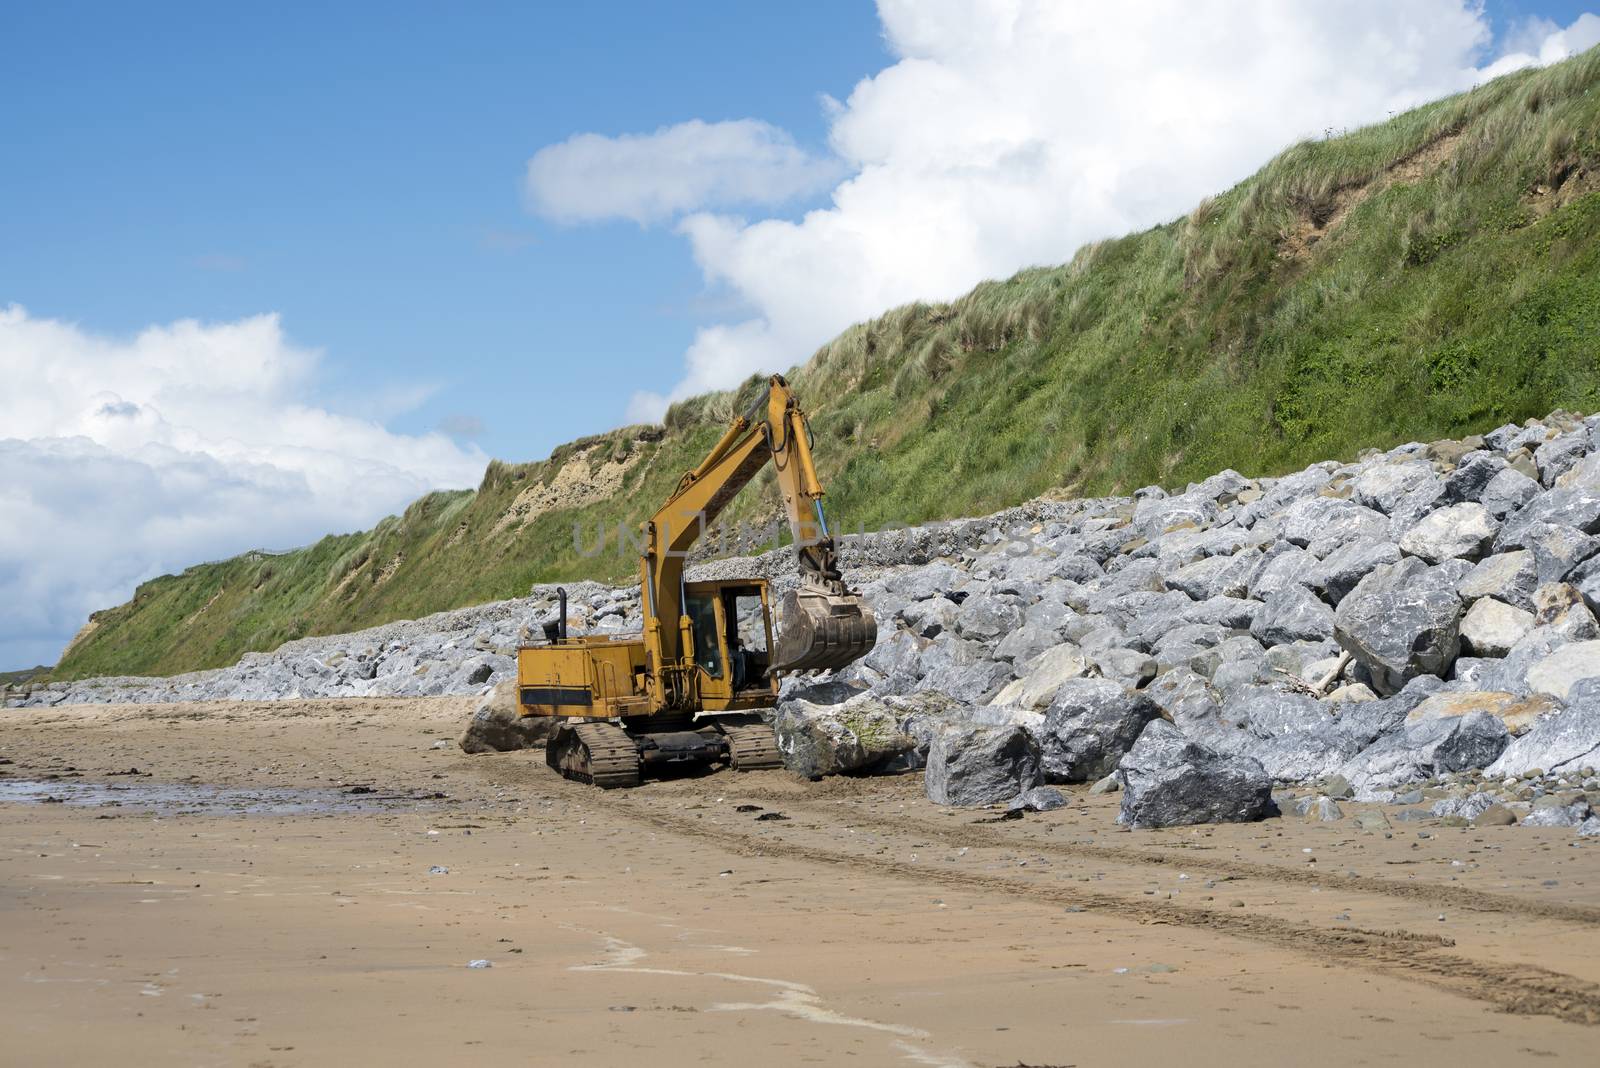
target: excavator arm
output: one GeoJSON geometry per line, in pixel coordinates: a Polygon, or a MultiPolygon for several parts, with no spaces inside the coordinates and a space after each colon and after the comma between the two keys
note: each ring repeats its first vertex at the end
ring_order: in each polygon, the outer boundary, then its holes
{"type": "Polygon", "coordinates": [[[645,542],[641,568],[647,654],[663,674],[684,663],[692,642],[683,601],[683,574],[689,550],[732,500],[769,462],[774,465],[796,549],[800,575],[797,588],[784,596],[780,612],[780,629],[772,665],[775,670],[795,672],[841,667],[866,654],[876,641],[876,624],[870,609],[844,584],[822,507],[823,491],[812,460],[810,432],[805,417],[783,376],[773,375],[767,391],[742,415],[738,416],[701,464],[684,476],[674,494],[644,526],[645,542]]]}

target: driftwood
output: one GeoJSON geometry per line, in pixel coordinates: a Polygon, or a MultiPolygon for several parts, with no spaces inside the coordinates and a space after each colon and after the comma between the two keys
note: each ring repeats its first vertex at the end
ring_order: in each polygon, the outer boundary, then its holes
{"type": "Polygon", "coordinates": [[[1351,653],[1345,650],[1341,655],[1335,665],[1316,683],[1308,683],[1298,675],[1283,668],[1274,668],[1276,672],[1284,677],[1284,683],[1290,691],[1307,695],[1320,699],[1326,696],[1333,683],[1341,674],[1352,658],[1351,653]]]}

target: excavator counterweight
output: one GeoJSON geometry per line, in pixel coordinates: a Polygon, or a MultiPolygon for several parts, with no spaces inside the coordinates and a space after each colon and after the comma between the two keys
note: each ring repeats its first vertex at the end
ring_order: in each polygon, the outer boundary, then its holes
{"type": "Polygon", "coordinates": [[[519,704],[524,716],[561,717],[547,749],[547,763],[567,777],[607,788],[636,785],[645,769],[721,761],[738,770],[757,770],[782,764],[772,729],[759,713],[776,705],[779,675],[838,669],[866,655],[876,643],[876,620],[869,606],[844,582],[822,507],[823,492],[812,460],[810,426],[783,377],[774,374],[762,396],[731,425],[701,463],[682,477],[675,492],[645,524],[641,563],[642,634],[567,636],[564,593],[560,623],[547,627],[547,641],[519,648],[519,704]],[[770,462],[774,467],[794,541],[799,581],[782,599],[779,636],[774,642],[771,597],[765,579],[686,582],[683,569],[691,547],[730,502],[770,462]]]}

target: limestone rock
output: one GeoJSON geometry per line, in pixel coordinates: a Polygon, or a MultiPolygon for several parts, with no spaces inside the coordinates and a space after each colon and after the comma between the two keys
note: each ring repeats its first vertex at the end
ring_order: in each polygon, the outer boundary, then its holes
{"type": "Polygon", "coordinates": [[[1329,822],[1343,819],[1343,812],[1332,798],[1320,795],[1297,799],[1293,806],[1295,814],[1310,822],[1329,822]]]}
{"type": "Polygon", "coordinates": [[[807,778],[872,770],[915,748],[913,739],[899,731],[898,716],[877,697],[864,692],[839,704],[823,705],[797,699],[781,702],[773,721],[777,744],[787,768],[807,778]]]}
{"type": "Polygon", "coordinates": [[[1499,526],[1482,504],[1465,502],[1433,511],[1402,537],[1399,544],[1401,551],[1435,564],[1448,559],[1476,560],[1488,545],[1499,526]]]}
{"type": "Polygon", "coordinates": [[[1495,539],[1495,552],[1501,552],[1528,547],[1529,541],[1547,524],[1569,527],[1585,534],[1594,534],[1600,530],[1600,495],[1581,489],[1555,489],[1536,495],[1506,520],[1495,539]]]}
{"type": "Polygon", "coordinates": [[[1484,597],[1474,602],[1461,620],[1460,631],[1463,652],[1476,657],[1502,657],[1535,626],[1533,613],[1516,608],[1490,597],[1484,597]]]}
{"type": "Polygon", "coordinates": [[[1271,795],[1271,780],[1259,763],[1248,758],[1226,757],[1185,737],[1176,727],[1164,720],[1151,721],[1132,749],[1123,759],[1118,772],[1122,785],[1119,822],[1136,827],[1156,827],[1259,820],[1277,813],[1271,795]]]}
{"type": "Polygon", "coordinates": [[[1111,772],[1136,741],[1148,723],[1161,717],[1161,709],[1149,698],[1106,679],[1076,679],[1061,684],[1046,714],[1041,737],[1042,768],[1046,782],[1065,783],[1093,781],[1111,772]]]}
{"type": "Polygon", "coordinates": [[[1004,687],[992,703],[1016,704],[1026,708],[1042,708],[1048,706],[1057,689],[1066,681],[1082,677],[1091,671],[1091,663],[1081,649],[1069,643],[1064,643],[1042,654],[1032,663],[1028,674],[1004,687]]]}
{"type": "Polygon", "coordinates": [[[1269,596],[1251,626],[1251,634],[1264,645],[1270,646],[1304,640],[1320,641],[1334,636],[1334,612],[1305,587],[1290,585],[1269,596]]]}
{"type": "Polygon", "coordinates": [[[462,751],[473,754],[544,747],[559,721],[556,717],[521,716],[516,680],[511,679],[500,683],[481,697],[458,743],[462,751]]]}
{"type": "Polygon", "coordinates": [[[973,806],[1007,802],[1038,784],[1040,761],[1038,745],[1031,734],[1021,726],[958,726],[948,728],[935,736],[928,752],[925,780],[926,797],[935,804],[973,806]]]}
{"type": "Polygon", "coordinates": [[[1508,735],[1504,724],[1493,716],[1480,712],[1457,716],[1429,719],[1407,724],[1400,730],[1380,738],[1371,746],[1354,757],[1340,772],[1355,788],[1357,798],[1371,797],[1378,791],[1430,778],[1442,773],[1484,767],[1496,760],[1507,747],[1508,735]]]}
{"type": "Polygon", "coordinates": [[[1560,702],[1544,694],[1526,697],[1503,692],[1441,692],[1426,698],[1406,716],[1407,723],[1481,713],[1492,715],[1502,722],[1513,736],[1525,733],[1543,716],[1561,708],[1560,702]]]}
{"type": "Polygon", "coordinates": [[[1478,500],[1495,519],[1503,519],[1519,510],[1541,491],[1539,483],[1528,475],[1512,468],[1506,468],[1495,475],[1479,495],[1478,500]]]}
{"type": "Polygon", "coordinates": [[[1337,606],[1358,583],[1379,566],[1398,562],[1402,555],[1398,547],[1386,535],[1382,537],[1362,536],[1347,542],[1323,559],[1320,565],[1308,572],[1310,583],[1329,603],[1337,606]]]}
{"type": "Polygon", "coordinates": [[[1572,828],[1580,826],[1591,816],[1591,809],[1587,800],[1582,798],[1564,804],[1551,797],[1552,804],[1542,805],[1536,802],[1532,811],[1519,822],[1525,827],[1553,827],[1572,828]]]}
{"type": "Polygon", "coordinates": [[[1485,597],[1492,597],[1515,607],[1531,611],[1533,607],[1532,595],[1539,585],[1538,572],[1533,552],[1527,550],[1517,550],[1489,556],[1477,563],[1457,585],[1457,591],[1463,600],[1470,602],[1485,597]]]}
{"type": "Polygon", "coordinates": [[[1557,649],[1534,665],[1527,673],[1527,683],[1532,690],[1565,699],[1575,684],[1584,679],[1600,678],[1600,640],[1571,643],[1557,649]]]}
{"type": "Polygon", "coordinates": [[[1572,700],[1564,710],[1543,717],[1526,733],[1512,741],[1501,755],[1487,770],[1487,775],[1500,777],[1525,775],[1535,768],[1557,774],[1570,773],[1587,766],[1600,766],[1600,682],[1586,681],[1573,686],[1572,700]]]}
{"type": "Polygon", "coordinates": [[[1105,678],[1131,689],[1143,686],[1156,676],[1159,666],[1156,660],[1148,655],[1133,649],[1113,648],[1096,654],[1093,658],[1096,667],[1105,678]]]}
{"type": "Polygon", "coordinates": [[[1351,502],[1322,497],[1312,497],[1300,501],[1287,508],[1279,518],[1278,528],[1282,537],[1293,544],[1304,547],[1317,543],[1343,544],[1361,536],[1384,538],[1388,533],[1388,521],[1382,512],[1351,502]]]}
{"type": "Polygon", "coordinates": [[[1007,809],[1024,811],[1041,812],[1057,810],[1067,805],[1067,798],[1056,788],[1049,786],[1038,786],[1024,792],[1010,802],[1007,809]]]}
{"type": "Polygon", "coordinates": [[[1459,624],[1462,612],[1453,581],[1413,557],[1375,569],[1341,602],[1335,616],[1335,639],[1369,671],[1374,689],[1381,694],[1394,694],[1410,679],[1423,674],[1443,675],[1459,652],[1459,624]]]}

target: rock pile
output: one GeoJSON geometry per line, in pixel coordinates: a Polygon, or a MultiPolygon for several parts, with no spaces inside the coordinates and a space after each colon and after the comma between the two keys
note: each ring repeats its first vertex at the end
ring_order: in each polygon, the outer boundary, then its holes
{"type": "Polygon", "coordinates": [[[898,759],[926,762],[929,798],[951,804],[987,804],[1008,788],[1093,781],[1112,770],[1122,790],[1122,819],[1135,826],[1260,817],[1272,811],[1271,786],[1321,784],[1296,815],[1338,819],[1337,797],[1394,802],[1422,789],[1466,820],[1494,810],[1524,821],[1574,820],[1600,786],[1591,769],[1600,763],[1600,419],[1558,414],[1465,440],[1408,445],[1267,480],[1225,471],[1175,493],[1149,486],[1128,498],[1085,500],[990,533],[973,547],[926,566],[886,570],[863,584],[881,623],[878,645],[866,659],[838,673],[825,694],[787,682],[779,731],[818,733],[836,710],[874,702],[896,721],[912,747],[898,759]]]}

